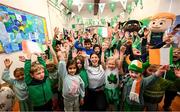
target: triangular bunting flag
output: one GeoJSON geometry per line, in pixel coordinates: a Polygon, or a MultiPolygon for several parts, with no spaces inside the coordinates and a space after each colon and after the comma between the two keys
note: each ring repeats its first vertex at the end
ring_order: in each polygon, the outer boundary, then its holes
{"type": "Polygon", "coordinates": [[[100,3],[98,4],[99,6],[100,13],[102,13],[104,9],[105,5],[105,3],[100,3]]]}
{"type": "Polygon", "coordinates": [[[79,3],[78,6],[78,12],[80,12],[84,4],[83,3],[79,3]]]}
{"type": "Polygon", "coordinates": [[[173,49],[171,48],[162,48],[158,49],[149,49],[149,60],[150,64],[163,65],[171,65],[172,64],[173,54],[173,49]]]}
{"type": "Polygon", "coordinates": [[[88,5],[87,3],[87,8],[90,13],[91,13],[94,8],[94,4],[90,3],[88,5]]]}
{"type": "Polygon", "coordinates": [[[75,15],[76,14],[72,12],[71,15],[71,17],[72,19],[75,15]]]}
{"type": "Polygon", "coordinates": [[[124,9],[125,10],[126,10],[127,0],[120,0],[121,3],[124,9]]]}

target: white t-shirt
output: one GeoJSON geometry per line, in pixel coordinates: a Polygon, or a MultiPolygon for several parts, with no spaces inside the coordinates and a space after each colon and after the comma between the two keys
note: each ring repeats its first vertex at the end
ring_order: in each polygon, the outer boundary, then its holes
{"type": "Polygon", "coordinates": [[[89,84],[89,88],[94,89],[101,86],[105,83],[105,72],[102,66],[103,65],[100,65],[97,67],[88,66],[86,69],[87,75],[88,73],[89,84]]]}
{"type": "Polygon", "coordinates": [[[106,69],[105,72],[105,77],[106,75],[105,82],[105,88],[110,89],[114,89],[118,87],[119,83],[119,72],[118,68],[115,68],[115,69],[111,71],[110,69],[106,69]]]}

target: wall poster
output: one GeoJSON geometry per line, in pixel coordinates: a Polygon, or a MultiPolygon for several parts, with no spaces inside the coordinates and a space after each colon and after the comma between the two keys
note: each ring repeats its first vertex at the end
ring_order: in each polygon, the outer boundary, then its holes
{"type": "Polygon", "coordinates": [[[22,50],[22,40],[30,40],[37,43],[44,44],[46,39],[48,39],[48,35],[46,21],[44,17],[38,16],[21,10],[17,9],[1,4],[0,5],[0,47],[0,52],[10,53],[13,52],[22,50]]]}

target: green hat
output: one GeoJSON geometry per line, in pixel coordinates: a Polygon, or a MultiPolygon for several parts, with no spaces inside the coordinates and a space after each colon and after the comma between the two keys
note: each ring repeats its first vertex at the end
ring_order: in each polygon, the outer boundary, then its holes
{"type": "Polygon", "coordinates": [[[131,70],[136,72],[141,73],[144,71],[142,62],[141,62],[138,60],[133,60],[128,67],[128,70],[131,70]]]}

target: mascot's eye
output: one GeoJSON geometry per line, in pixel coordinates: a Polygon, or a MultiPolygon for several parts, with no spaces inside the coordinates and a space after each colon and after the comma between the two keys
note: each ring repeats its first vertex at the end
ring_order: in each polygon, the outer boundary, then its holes
{"type": "Polygon", "coordinates": [[[160,25],[164,24],[162,23],[164,22],[160,22],[160,25]]]}
{"type": "Polygon", "coordinates": [[[155,24],[155,22],[152,23],[155,24]]]}

